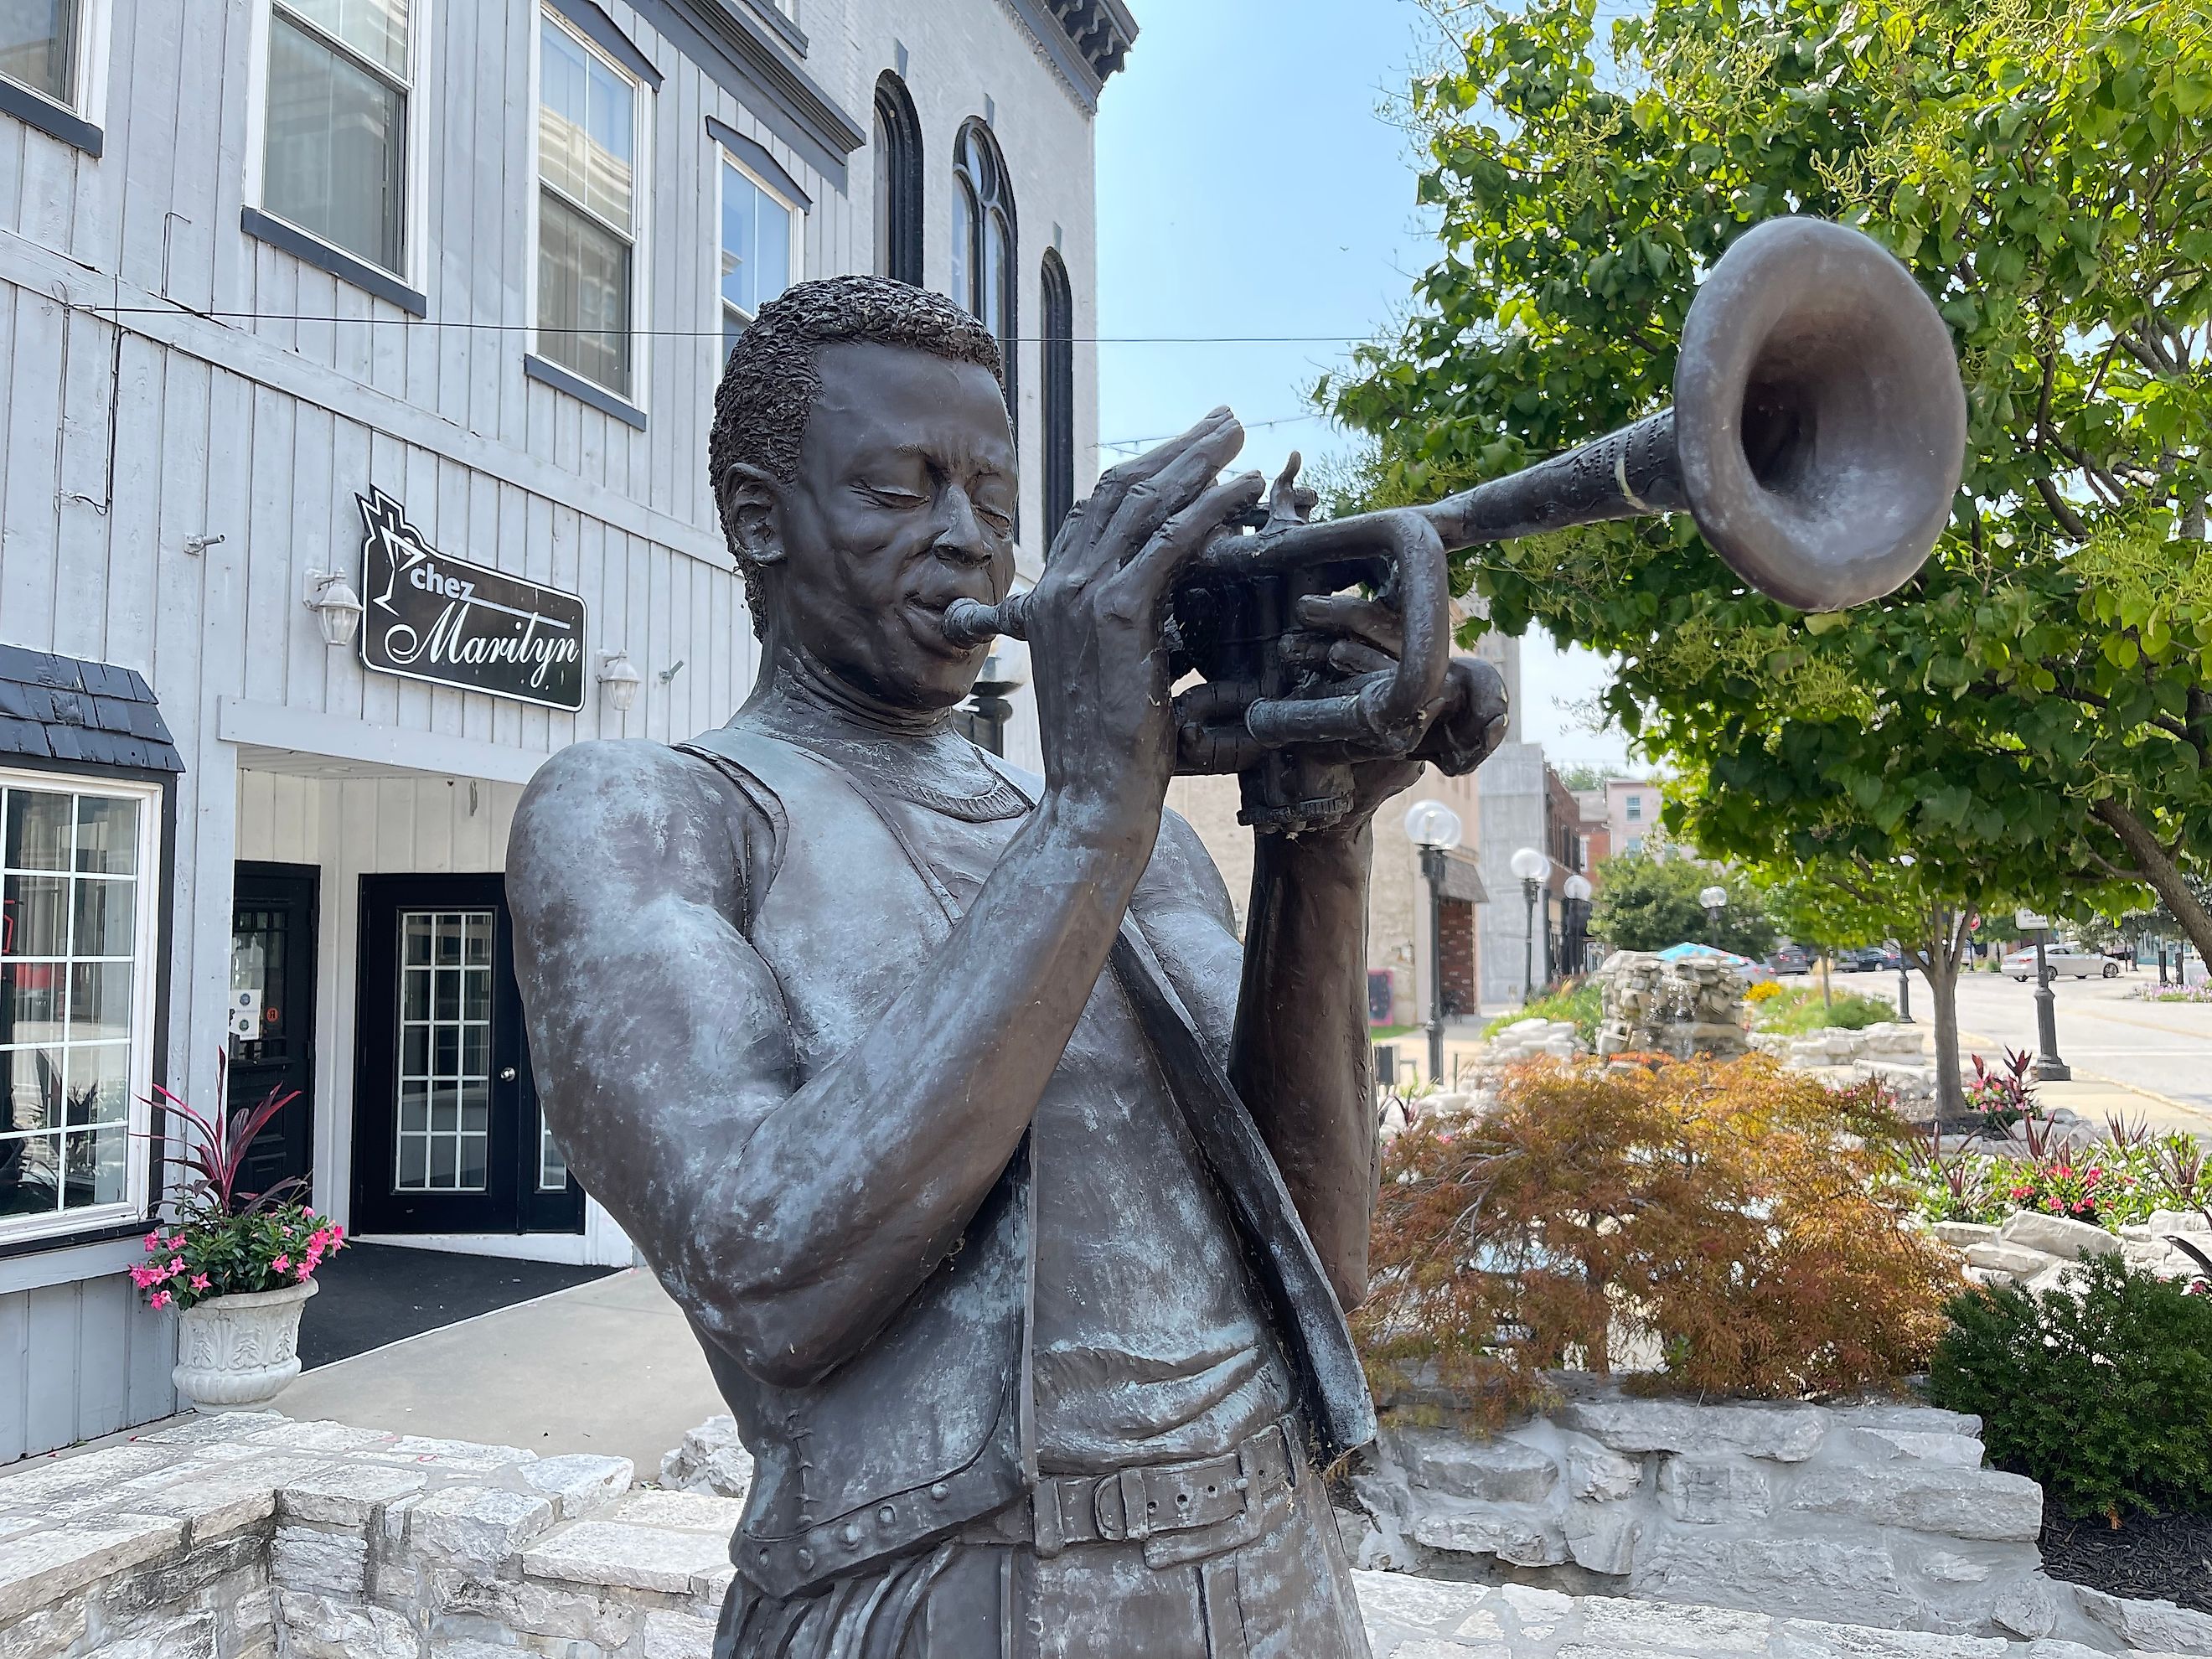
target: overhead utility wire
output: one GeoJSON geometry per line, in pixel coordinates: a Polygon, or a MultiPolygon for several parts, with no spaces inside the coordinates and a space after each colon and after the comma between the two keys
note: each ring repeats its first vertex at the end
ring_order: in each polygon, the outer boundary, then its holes
{"type": "MultiPolygon", "coordinates": [[[[614,330],[416,317],[381,317],[195,309],[183,306],[128,307],[112,305],[79,305],[73,308],[94,314],[191,316],[214,320],[398,326],[411,329],[454,329],[481,331],[580,335],[598,335],[619,332],[635,337],[720,338],[720,329],[648,329],[614,330]]],[[[1371,334],[1346,335],[1067,337],[1069,344],[1316,343],[1346,343],[1369,340],[1371,334]]],[[[1017,343],[1040,343],[1046,336],[1014,336],[1017,343]]]]}

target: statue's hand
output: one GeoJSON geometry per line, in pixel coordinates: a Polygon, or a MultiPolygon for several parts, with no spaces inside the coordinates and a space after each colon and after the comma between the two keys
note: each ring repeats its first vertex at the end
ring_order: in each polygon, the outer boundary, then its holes
{"type": "Polygon", "coordinates": [[[1175,440],[1105,474],[1094,494],[1067,515],[1028,604],[1027,632],[1034,661],[1044,771],[1048,792],[1154,831],[1176,752],[1166,633],[1167,597],[1176,575],[1228,522],[1251,509],[1261,495],[1262,481],[1255,472],[1216,483],[1217,475],[1241,448],[1243,429],[1224,407],[1175,440]]]}
{"type": "MultiPolygon", "coordinates": [[[[1507,695],[1502,678],[1492,665],[1471,657],[1451,658],[1442,691],[1427,707],[1425,733],[1410,753],[1354,763],[1352,819],[1364,822],[1379,806],[1417,781],[1425,763],[1432,763],[1449,775],[1469,773],[1503,742],[1507,726],[1507,695]]],[[[1298,603],[1300,630],[1285,635],[1282,649],[1287,658],[1333,678],[1352,680],[1397,669],[1402,645],[1402,624],[1397,611],[1382,602],[1347,594],[1308,596],[1298,603]]]]}

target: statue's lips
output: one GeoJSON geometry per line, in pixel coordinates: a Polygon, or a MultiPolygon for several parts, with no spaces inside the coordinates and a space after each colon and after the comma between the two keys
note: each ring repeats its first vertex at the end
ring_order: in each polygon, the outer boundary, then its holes
{"type": "Polygon", "coordinates": [[[919,635],[933,648],[954,657],[967,658],[981,650],[982,647],[955,644],[947,635],[944,615],[951,605],[963,599],[972,599],[988,605],[994,602],[988,593],[958,592],[936,596],[910,598],[902,607],[917,620],[919,635]]]}
{"type": "Polygon", "coordinates": [[[994,604],[990,592],[933,592],[908,599],[906,608],[922,622],[922,635],[960,658],[975,651],[975,646],[957,646],[945,635],[945,611],[961,599],[974,599],[980,604],[994,604]]]}

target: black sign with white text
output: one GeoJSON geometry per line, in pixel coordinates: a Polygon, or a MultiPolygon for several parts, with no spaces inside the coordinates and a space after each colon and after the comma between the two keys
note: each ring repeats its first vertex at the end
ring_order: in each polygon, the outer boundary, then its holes
{"type": "Polygon", "coordinates": [[[364,665],[386,672],[571,711],[583,707],[586,611],[582,599],[441,553],[430,546],[404,519],[403,507],[379,490],[356,496],[365,527],[363,593],[368,609],[360,636],[364,665]]]}

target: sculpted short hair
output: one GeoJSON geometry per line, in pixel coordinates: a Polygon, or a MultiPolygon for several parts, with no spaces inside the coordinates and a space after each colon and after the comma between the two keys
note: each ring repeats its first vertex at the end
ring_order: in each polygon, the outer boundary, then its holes
{"type": "MultiPolygon", "coordinates": [[[[801,436],[821,389],[817,353],[823,344],[853,342],[902,346],[988,368],[1004,385],[1004,366],[999,343],[983,325],[946,297],[877,275],[848,275],[799,283],[765,305],[732,350],[720,381],[708,447],[710,477],[718,501],[727,471],[734,463],[750,465],[786,484],[795,478],[801,436]]],[[[757,635],[765,632],[763,585],[732,540],[757,635]]]]}

